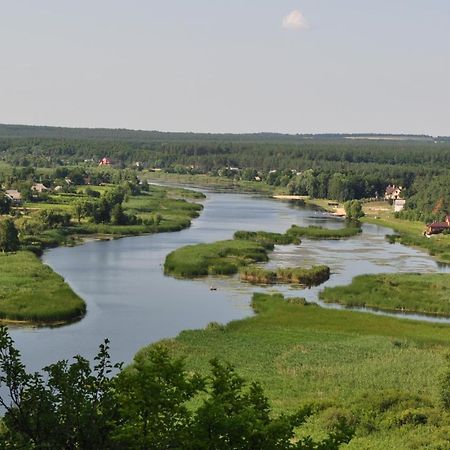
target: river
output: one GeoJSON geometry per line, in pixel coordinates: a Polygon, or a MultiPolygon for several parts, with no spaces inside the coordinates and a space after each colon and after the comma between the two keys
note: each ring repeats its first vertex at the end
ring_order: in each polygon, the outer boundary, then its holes
{"type": "Polygon", "coordinates": [[[330,280],[320,287],[304,290],[281,286],[265,288],[242,283],[236,278],[219,278],[188,281],[164,276],[162,265],[167,254],[178,247],[190,244],[231,238],[234,232],[239,229],[284,232],[294,223],[302,226],[319,225],[330,227],[342,227],[342,220],[305,206],[251,195],[226,193],[207,193],[205,208],[200,217],[194,220],[190,228],[179,232],[132,237],[109,241],[94,241],[75,247],[62,247],[46,251],[42,260],[63,276],[70,285],[87,303],[87,315],[79,322],[56,328],[19,327],[9,329],[29,369],[37,370],[52,362],[80,354],[92,360],[100,343],[106,338],[110,338],[112,360],[128,363],[141,347],[161,339],[175,336],[182,330],[203,327],[212,321],[225,323],[253,314],[249,305],[252,291],[280,291],[290,296],[301,296],[317,302],[317,292],[325,286],[348,284],[355,275],[366,273],[393,272],[433,272],[449,269],[441,267],[424,252],[397,244],[389,244],[384,237],[390,230],[378,226],[365,224],[361,235],[346,240],[334,241],[323,241],[304,240],[300,246],[277,246],[271,257],[270,265],[302,265],[325,264],[330,266],[332,273],[330,280]],[[217,288],[216,292],[209,289],[212,284],[217,288]]]}

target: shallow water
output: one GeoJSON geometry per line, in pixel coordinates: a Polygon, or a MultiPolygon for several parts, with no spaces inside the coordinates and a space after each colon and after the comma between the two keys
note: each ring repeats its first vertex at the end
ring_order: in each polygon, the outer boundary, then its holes
{"type": "Polygon", "coordinates": [[[327,264],[331,267],[332,275],[328,282],[319,287],[304,290],[281,286],[265,288],[239,282],[236,278],[203,279],[191,281],[174,279],[163,275],[162,265],[167,254],[174,249],[188,244],[228,239],[238,229],[283,232],[295,223],[302,226],[321,225],[334,228],[342,226],[342,220],[292,202],[282,202],[249,195],[208,193],[203,214],[193,221],[191,228],[178,232],[126,238],[107,242],[95,241],[71,248],[62,247],[47,251],[42,259],[64,277],[71,287],[87,302],[88,312],[85,318],[79,322],[58,328],[11,328],[11,333],[29,369],[37,370],[49,363],[78,354],[92,359],[104,337],[111,340],[113,361],[129,362],[141,347],[161,339],[175,336],[184,329],[202,328],[212,321],[224,323],[251,315],[250,300],[252,292],[264,290],[284,292],[288,295],[305,297],[310,301],[317,301],[317,293],[322,287],[346,284],[356,275],[367,273],[392,272],[433,272],[447,269],[441,267],[423,252],[396,244],[389,244],[384,237],[391,230],[373,225],[363,225],[363,234],[347,240],[333,241],[304,240],[300,246],[277,246],[271,257],[270,266],[327,264]],[[218,291],[209,290],[212,283],[218,291]]]}

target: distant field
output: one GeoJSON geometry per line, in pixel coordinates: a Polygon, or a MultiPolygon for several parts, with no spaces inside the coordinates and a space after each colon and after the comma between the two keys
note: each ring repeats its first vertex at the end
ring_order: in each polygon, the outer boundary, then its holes
{"type": "Polygon", "coordinates": [[[19,252],[12,254],[0,254],[0,319],[18,321],[49,322],[67,321],[81,317],[86,312],[86,306],[83,300],[74,293],[61,276],[55,273],[50,267],[43,265],[35,255],[29,252],[19,252]]]}

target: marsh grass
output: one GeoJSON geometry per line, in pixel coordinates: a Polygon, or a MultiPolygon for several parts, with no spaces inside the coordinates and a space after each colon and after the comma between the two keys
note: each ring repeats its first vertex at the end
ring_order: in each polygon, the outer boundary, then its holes
{"type": "Polygon", "coordinates": [[[274,245],[284,245],[295,244],[299,245],[301,241],[298,237],[293,234],[284,233],[286,234],[261,231],[237,231],[234,235],[234,239],[254,241],[259,243],[263,245],[269,249],[273,249],[274,245]]]}
{"type": "Polygon", "coordinates": [[[251,266],[242,268],[240,271],[240,276],[241,280],[257,284],[272,284],[276,283],[297,284],[307,286],[316,286],[328,280],[330,275],[330,267],[322,265],[320,266],[314,266],[310,268],[294,267],[296,268],[279,268],[276,270],[265,269],[260,267],[251,266]]]}
{"type": "Polygon", "coordinates": [[[294,225],[288,230],[286,234],[297,237],[303,237],[311,239],[339,239],[352,237],[358,235],[362,231],[360,227],[354,224],[352,224],[342,228],[334,229],[330,229],[317,226],[299,227],[301,226],[294,225]]]}
{"type": "Polygon", "coordinates": [[[350,285],[326,288],[320,294],[321,299],[329,303],[339,303],[348,306],[362,306],[386,310],[424,313],[450,316],[450,274],[443,273],[433,274],[424,274],[402,273],[400,274],[387,274],[363,275],[355,277],[350,285]]]}
{"type": "MultiPolygon", "coordinates": [[[[292,412],[305,404],[313,404],[317,412],[308,424],[313,435],[323,433],[343,414],[355,418],[357,431],[354,439],[346,449],[426,448],[422,444],[442,441],[442,434],[450,422],[438,405],[437,393],[440,375],[445,365],[445,354],[450,350],[450,327],[446,325],[404,320],[343,310],[339,311],[287,302],[281,295],[255,294],[252,302],[256,315],[246,319],[232,322],[224,327],[209,327],[203,330],[183,331],[177,338],[163,342],[173,354],[185,358],[188,369],[207,374],[210,360],[217,357],[236,366],[238,372],[247,379],[261,382],[276,413],[292,412]],[[420,423],[414,422],[421,415],[420,423]]],[[[146,358],[147,348],[138,353],[138,358],[146,358]]]]}
{"type": "Polygon", "coordinates": [[[240,240],[226,240],[208,244],[199,244],[186,246],[176,250],[169,254],[166,258],[164,266],[164,272],[169,275],[185,278],[210,275],[229,275],[237,273],[240,267],[246,265],[257,262],[263,262],[268,260],[267,250],[264,246],[256,242],[240,240]]]}
{"type": "Polygon", "coordinates": [[[49,322],[69,321],[80,317],[86,312],[86,306],[83,300],[75,294],[61,276],[53,272],[51,268],[43,264],[32,252],[22,252],[7,254],[0,254],[0,319],[15,321],[49,322]]]}

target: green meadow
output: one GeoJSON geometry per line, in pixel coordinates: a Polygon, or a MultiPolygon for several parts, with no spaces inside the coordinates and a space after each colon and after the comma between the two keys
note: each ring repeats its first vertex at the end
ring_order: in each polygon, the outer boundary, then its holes
{"type": "Polygon", "coordinates": [[[326,302],[343,304],[347,306],[363,306],[390,311],[400,311],[442,315],[450,316],[450,274],[443,273],[431,274],[403,273],[401,274],[387,274],[363,275],[355,277],[350,285],[326,288],[320,293],[320,298],[326,302]]]}
{"type": "MultiPolygon", "coordinates": [[[[350,443],[342,448],[357,450],[364,449],[392,449],[447,448],[450,435],[450,417],[440,406],[440,379],[446,365],[446,355],[450,349],[450,326],[412,321],[349,311],[324,309],[298,301],[287,301],[280,295],[255,294],[252,302],[256,316],[224,325],[212,324],[202,330],[184,331],[176,338],[162,342],[174,356],[183,357],[189,369],[207,373],[210,359],[217,357],[236,366],[238,372],[247,379],[260,381],[276,413],[292,412],[307,404],[313,406],[315,412],[307,424],[306,431],[317,437],[323,436],[339,421],[344,420],[355,428],[355,436],[350,443]]],[[[145,359],[149,348],[144,348],[135,357],[145,359]]]]}
{"type": "Polygon", "coordinates": [[[62,277],[57,274],[49,267],[43,264],[32,252],[23,252],[0,254],[0,320],[42,322],[56,322],[74,320],[84,315],[86,308],[84,301],[76,295],[62,277]]]}

